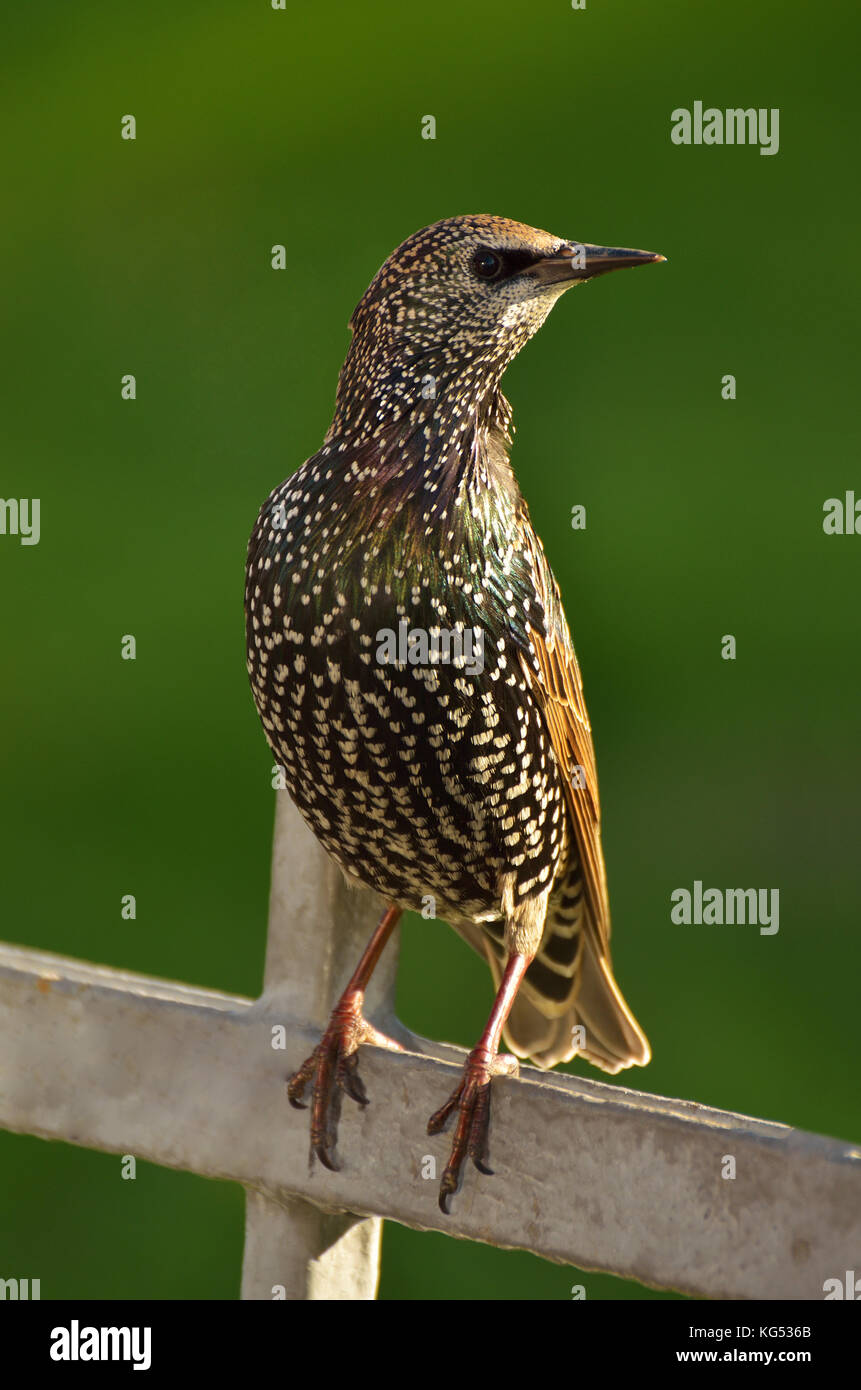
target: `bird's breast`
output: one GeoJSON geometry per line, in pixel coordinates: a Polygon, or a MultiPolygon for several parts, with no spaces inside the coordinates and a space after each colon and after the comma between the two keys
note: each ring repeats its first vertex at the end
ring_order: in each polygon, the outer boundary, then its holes
{"type": "Polygon", "coordinates": [[[522,667],[524,603],[517,584],[514,546],[482,548],[487,519],[469,516],[470,539],[455,549],[449,534],[415,544],[414,517],[402,513],[395,523],[372,533],[344,499],[336,516],[299,475],[293,486],[277,490],[263,510],[250,546],[247,580],[248,662],[255,702],[288,791],[324,845],[348,872],[390,900],[419,909],[432,899],[434,916],[486,917],[500,914],[500,878],[513,873],[521,896],[542,893],[556,874],[564,839],[565,810],[561,784],[544,719],[522,667]]]}

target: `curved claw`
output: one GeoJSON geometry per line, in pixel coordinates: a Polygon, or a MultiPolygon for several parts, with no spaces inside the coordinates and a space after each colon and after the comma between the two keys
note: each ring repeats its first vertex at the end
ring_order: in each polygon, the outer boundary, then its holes
{"type": "Polygon", "coordinates": [[[311,1151],[329,1171],[339,1171],[339,1165],[333,1154],[336,1145],[341,1098],[344,1093],[364,1109],[370,1103],[364,1084],[358,1072],[358,1049],[364,1042],[401,1051],[400,1045],[380,1033],[365,1020],[359,1007],[342,999],[317,1047],[287,1082],[288,1101],[293,1109],[308,1109],[302,1098],[310,1082],[312,1087],[311,1102],[311,1151]]]}
{"type": "Polygon", "coordinates": [[[328,1170],[334,1172],[340,1172],[340,1166],[328,1151],[328,1140],[313,1145],[313,1151],[323,1166],[328,1170]]]}
{"type": "Polygon", "coordinates": [[[484,1049],[478,1048],[468,1057],[461,1080],[453,1093],[428,1121],[427,1132],[432,1135],[441,1132],[450,1116],[457,1110],[457,1123],[449,1159],[442,1176],[439,1193],[439,1208],[445,1214],[450,1215],[449,1200],[458,1188],[464,1159],[468,1157],[480,1173],[492,1177],[493,1171],[486,1162],[490,1118],[491,1078],[495,1073],[512,1070],[507,1059],[490,1058],[484,1049]]]}
{"type": "Polygon", "coordinates": [[[451,1214],[450,1209],[448,1204],[458,1185],[458,1174],[452,1171],[447,1167],[441,1180],[438,1201],[439,1209],[447,1216],[451,1214]]]}
{"type": "Polygon", "coordinates": [[[291,1106],[296,1109],[307,1109],[307,1105],[301,1099],[308,1083],[316,1070],[318,1048],[315,1051],[287,1081],[287,1090],[288,1100],[291,1106]]]}
{"type": "Polygon", "coordinates": [[[427,1124],[427,1134],[434,1135],[441,1132],[444,1128],[451,1113],[456,1109],[460,1094],[461,1086],[459,1086],[448,1100],[430,1118],[427,1124]]]}
{"type": "Polygon", "coordinates": [[[364,1108],[370,1103],[364,1084],[358,1073],[358,1054],[354,1053],[350,1056],[339,1061],[337,1072],[337,1082],[341,1089],[352,1099],[364,1108]]]}

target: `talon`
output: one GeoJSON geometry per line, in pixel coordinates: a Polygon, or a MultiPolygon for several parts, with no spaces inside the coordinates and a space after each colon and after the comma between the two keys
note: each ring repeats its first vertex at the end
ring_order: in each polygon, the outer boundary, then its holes
{"type": "Polygon", "coordinates": [[[292,1107],[298,1109],[304,1109],[308,1107],[300,1100],[314,1071],[316,1051],[287,1081],[287,1090],[288,1100],[292,1107]]]}
{"type": "Polygon", "coordinates": [[[340,1165],[332,1157],[329,1152],[327,1144],[320,1143],[312,1148],[314,1152],[321,1163],[327,1170],[334,1172],[340,1171],[340,1165]]]}
{"type": "Polygon", "coordinates": [[[364,1084],[358,1072],[360,1046],[365,1043],[402,1050],[399,1045],[374,1029],[362,1016],[360,998],[345,996],[334,1011],[323,1037],[311,1055],[287,1082],[287,1097],[292,1108],[303,1110],[309,1106],[301,1099],[308,1085],[312,1084],[311,1107],[311,1152],[328,1171],[340,1172],[340,1165],[332,1154],[336,1147],[342,1095],[346,1094],[363,1109],[370,1103],[364,1084]]]}
{"type": "Polygon", "coordinates": [[[462,1078],[452,1095],[429,1119],[427,1129],[429,1134],[439,1134],[453,1112],[457,1110],[457,1122],[450,1155],[440,1183],[439,1206],[443,1214],[450,1215],[449,1200],[458,1188],[464,1158],[469,1158],[480,1173],[492,1177],[495,1171],[486,1163],[490,1115],[491,1079],[494,1074],[509,1072],[509,1065],[505,1057],[499,1058],[489,1055],[486,1048],[478,1047],[467,1058],[462,1078]]]}
{"type": "Polygon", "coordinates": [[[440,1210],[447,1216],[451,1214],[448,1204],[451,1197],[456,1191],[458,1184],[458,1175],[447,1167],[444,1172],[441,1182],[438,1203],[440,1210]]]}
{"type": "Polygon", "coordinates": [[[358,1054],[354,1053],[349,1057],[345,1058],[339,1065],[338,1083],[347,1094],[362,1107],[366,1107],[369,1103],[365,1086],[358,1073],[358,1054]]]}
{"type": "Polygon", "coordinates": [[[460,1086],[443,1106],[438,1109],[430,1118],[427,1125],[427,1134],[432,1135],[437,1134],[443,1130],[451,1114],[457,1105],[460,1091],[460,1086]]]}

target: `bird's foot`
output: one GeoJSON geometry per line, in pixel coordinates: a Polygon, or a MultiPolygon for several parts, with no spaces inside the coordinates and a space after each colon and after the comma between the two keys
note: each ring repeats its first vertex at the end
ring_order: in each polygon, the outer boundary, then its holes
{"type": "Polygon", "coordinates": [[[295,1109],[307,1109],[302,1097],[311,1082],[311,1151],[327,1169],[338,1171],[339,1166],[334,1157],[342,1092],[364,1107],[369,1103],[364,1085],[358,1074],[358,1048],[365,1043],[401,1052],[402,1046],[375,1028],[364,1017],[362,1012],[363,992],[352,990],[345,993],[334,1010],[319,1045],[287,1082],[288,1101],[295,1109]]]}
{"type": "Polygon", "coordinates": [[[448,1201],[458,1188],[463,1160],[468,1156],[482,1174],[493,1175],[486,1162],[489,1130],[491,1081],[494,1075],[517,1075],[519,1071],[517,1058],[509,1054],[493,1054],[480,1044],[468,1056],[461,1081],[444,1105],[431,1116],[427,1128],[428,1135],[442,1132],[453,1111],[457,1110],[457,1123],[450,1156],[440,1182],[439,1205],[444,1214],[449,1215],[448,1201]]]}

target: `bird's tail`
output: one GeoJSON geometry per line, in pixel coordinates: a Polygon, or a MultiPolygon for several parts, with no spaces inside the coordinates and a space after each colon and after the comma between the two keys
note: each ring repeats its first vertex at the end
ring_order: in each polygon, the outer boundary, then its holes
{"type": "MultiPolygon", "coordinates": [[[[633,1065],[646,1065],[651,1059],[650,1045],[616,984],[608,949],[602,949],[596,932],[587,918],[580,931],[579,951],[563,975],[548,972],[548,962],[553,960],[553,931],[550,923],[535,963],[526,973],[504,1030],[505,1043],[516,1056],[529,1059],[541,1068],[550,1068],[579,1054],[600,1069],[613,1074],[633,1065]]],[[[504,963],[498,944],[485,937],[485,952],[498,989],[504,963]]]]}

